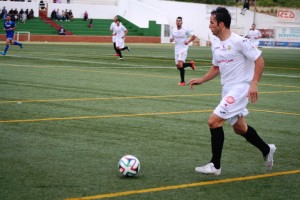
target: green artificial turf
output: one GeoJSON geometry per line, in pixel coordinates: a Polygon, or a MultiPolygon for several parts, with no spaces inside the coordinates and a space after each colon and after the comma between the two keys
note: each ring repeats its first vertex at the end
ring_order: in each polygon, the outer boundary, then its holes
{"type": "MultiPolygon", "coordinates": [[[[192,90],[187,87],[178,87],[179,75],[174,62],[174,47],[170,45],[127,44],[131,47],[131,53],[123,51],[124,61],[117,61],[111,44],[77,44],[25,43],[22,50],[15,46],[11,46],[6,56],[0,56],[0,200],[55,200],[72,198],[77,199],[99,199],[104,194],[112,193],[112,199],[168,199],[172,200],[193,199],[220,199],[224,200],[241,199],[299,199],[300,193],[298,189],[300,168],[299,155],[300,133],[299,129],[300,111],[300,49],[262,49],[265,62],[265,70],[259,86],[259,101],[255,104],[249,104],[250,115],[247,119],[249,124],[254,127],[266,142],[276,144],[277,148],[273,170],[268,172],[264,167],[264,161],[259,151],[249,144],[241,137],[234,134],[229,124],[224,125],[225,139],[222,161],[222,173],[220,177],[197,174],[194,170],[195,166],[207,163],[211,159],[210,135],[206,120],[220,100],[221,87],[219,77],[192,90]],[[120,158],[128,153],[137,156],[141,163],[141,170],[139,176],[132,178],[124,178],[119,174],[117,165],[120,158]],[[136,191],[131,194],[127,191],[136,191]]],[[[186,80],[203,75],[211,65],[211,51],[209,47],[192,47],[189,51],[189,59],[195,59],[196,70],[186,69],[186,80]]]]}

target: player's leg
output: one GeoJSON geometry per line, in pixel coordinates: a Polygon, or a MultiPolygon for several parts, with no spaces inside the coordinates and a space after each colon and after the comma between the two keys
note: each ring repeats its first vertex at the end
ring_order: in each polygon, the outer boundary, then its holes
{"type": "Polygon", "coordinates": [[[18,41],[12,40],[11,43],[13,45],[17,45],[21,48],[23,48],[22,44],[23,45],[22,43],[18,41]]]}
{"type": "Polygon", "coordinates": [[[121,51],[121,50],[117,45],[116,49],[117,47],[117,54],[119,55],[119,59],[122,60],[123,59],[121,51]]]}
{"type": "Polygon", "coordinates": [[[185,63],[187,62],[183,63],[183,67],[186,68],[187,67],[191,67],[194,71],[195,69],[195,65],[193,60],[192,59],[189,63],[185,63]]]}
{"type": "Polygon", "coordinates": [[[130,52],[130,48],[127,46],[126,46],[122,48],[121,51],[126,50],[130,52]]]}
{"type": "Polygon", "coordinates": [[[123,39],[119,38],[116,38],[116,45],[117,53],[119,56],[119,60],[123,60],[123,59],[122,55],[121,50],[124,46],[124,42],[123,39]]]}
{"type": "MultiPolygon", "coordinates": [[[[232,123],[232,125],[236,123],[237,118],[233,118],[244,112],[244,107],[246,106],[248,101],[243,97],[247,95],[248,88],[244,88],[248,85],[244,86],[243,85],[236,87],[229,87],[223,86],[222,91],[222,99],[219,104],[214,111],[210,116],[208,122],[211,134],[212,158],[209,164],[199,167],[194,170],[201,173],[219,175],[221,172],[221,158],[224,139],[224,132],[222,127],[225,121],[225,120],[229,119],[232,123]],[[239,102],[242,101],[242,103],[239,102]]],[[[243,113],[246,114],[248,113],[243,113]]]]}
{"type": "Polygon", "coordinates": [[[11,44],[11,39],[9,38],[6,39],[6,44],[3,52],[1,52],[1,55],[6,55],[7,52],[9,48],[10,42],[11,44]]]}
{"type": "Polygon", "coordinates": [[[243,136],[250,143],[256,147],[261,151],[263,155],[266,159],[266,165],[271,168],[273,164],[273,156],[276,148],[275,145],[269,145],[264,142],[257,133],[255,129],[248,125],[246,122],[245,116],[249,113],[247,109],[248,99],[249,84],[241,84],[234,87],[230,87],[230,92],[225,96],[223,104],[224,106],[226,103],[226,112],[229,113],[229,121],[230,121],[235,133],[243,136]]]}
{"type": "Polygon", "coordinates": [[[212,113],[209,118],[208,123],[210,129],[211,137],[211,141],[212,157],[209,163],[203,166],[197,167],[196,166],[195,171],[200,173],[209,174],[220,175],[221,173],[221,159],[223,146],[224,140],[224,136],[223,125],[225,121],[225,119],[223,119],[214,113],[212,113]]]}
{"type": "Polygon", "coordinates": [[[216,169],[220,169],[221,167],[221,158],[224,140],[224,134],[223,127],[222,127],[225,121],[225,119],[223,119],[214,113],[212,113],[209,118],[208,123],[210,129],[211,137],[212,153],[212,157],[211,161],[214,165],[216,169]]]}
{"type": "Polygon", "coordinates": [[[116,53],[115,56],[119,56],[118,53],[118,49],[116,47],[116,42],[113,42],[113,47],[116,53]]]}
{"type": "Polygon", "coordinates": [[[273,158],[276,148],[274,144],[266,144],[263,139],[259,136],[255,129],[246,123],[245,117],[239,117],[237,121],[233,126],[233,128],[236,134],[238,134],[244,137],[249,143],[253,145],[261,151],[266,162],[265,163],[268,168],[271,168],[273,165],[273,158]]]}
{"type": "Polygon", "coordinates": [[[176,59],[176,66],[179,71],[180,71],[180,75],[181,81],[178,85],[180,86],[184,86],[185,84],[185,73],[184,64],[187,56],[187,52],[186,49],[183,49],[181,50],[175,55],[176,59]]]}
{"type": "Polygon", "coordinates": [[[180,60],[178,60],[176,66],[180,73],[180,81],[181,79],[180,83],[177,84],[180,86],[184,86],[185,84],[185,70],[183,66],[184,61],[180,60]]]}
{"type": "Polygon", "coordinates": [[[179,56],[179,60],[182,60],[183,62],[183,66],[184,68],[189,67],[191,67],[194,71],[195,67],[194,62],[192,59],[190,62],[185,62],[185,61],[187,57],[188,48],[184,48],[180,50],[179,56]]]}

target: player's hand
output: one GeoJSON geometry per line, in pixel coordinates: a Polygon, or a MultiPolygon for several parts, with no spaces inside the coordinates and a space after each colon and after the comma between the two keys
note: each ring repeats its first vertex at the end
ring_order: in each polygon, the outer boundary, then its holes
{"type": "Polygon", "coordinates": [[[248,96],[249,100],[253,103],[255,103],[258,99],[258,87],[257,83],[251,83],[250,86],[248,96]]]}
{"type": "Polygon", "coordinates": [[[190,89],[194,89],[192,88],[196,85],[200,85],[201,84],[201,80],[198,78],[194,78],[192,79],[186,84],[190,85],[190,89]]]}

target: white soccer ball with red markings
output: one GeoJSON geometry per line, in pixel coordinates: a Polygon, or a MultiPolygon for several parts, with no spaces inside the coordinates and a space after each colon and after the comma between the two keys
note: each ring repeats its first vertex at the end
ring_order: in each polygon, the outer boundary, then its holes
{"type": "Polygon", "coordinates": [[[138,159],[134,156],[130,155],[125,155],[119,160],[118,167],[121,174],[125,176],[137,176],[140,170],[140,163],[138,159]]]}

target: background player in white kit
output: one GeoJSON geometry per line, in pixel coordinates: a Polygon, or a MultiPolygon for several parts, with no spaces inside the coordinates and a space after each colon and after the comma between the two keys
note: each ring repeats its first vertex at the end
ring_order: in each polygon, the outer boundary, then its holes
{"type": "Polygon", "coordinates": [[[248,40],[230,31],[231,16],[226,8],[219,7],[211,12],[210,23],[209,27],[215,36],[212,42],[212,48],[213,58],[212,63],[213,65],[203,77],[191,79],[188,83],[192,89],[194,85],[199,85],[212,79],[220,74],[222,87],[222,98],[219,104],[210,116],[208,120],[211,136],[212,158],[208,164],[195,168],[196,172],[207,174],[221,175],[221,160],[224,138],[223,125],[227,119],[233,128],[234,132],[244,137],[250,143],[259,149],[262,153],[265,160],[265,165],[270,169],[273,165],[273,158],[276,148],[274,144],[266,144],[252,127],[247,124],[245,117],[248,113],[247,106],[249,98],[253,103],[257,101],[258,97],[258,84],[262,74],[264,66],[264,61],[261,55],[261,51],[253,47],[248,40]]]}
{"type": "Polygon", "coordinates": [[[176,22],[176,28],[175,28],[171,31],[171,35],[170,42],[175,42],[175,61],[177,69],[181,72],[180,73],[181,82],[177,84],[180,86],[184,86],[185,84],[185,69],[183,68],[190,67],[194,70],[195,69],[194,62],[193,60],[188,63],[185,63],[186,57],[187,59],[187,54],[189,46],[189,43],[193,41],[196,38],[193,32],[189,30],[182,27],[182,17],[177,17],[176,22]]]}
{"type": "Polygon", "coordinates": [[[248,33],[248,35],[246,36],[250,41],[253,46],[257,48],[259,45],[259,38],[263,37],[262,36],[261,33],[257,28],[256,30],[256,25],[254,24],[252,24],[252,27],[248,33]]]}
{"type": "Polygon", "coordinates": [[[112,30],[112,40],[114,49],[116,53],[115,56],[119,56],[117,52],[115,40],[116,38],[115,34],[116,34],[115,28],[116,24],[116,20],[118,19],[116,15],[114,18],[114,20],[111,24],[110,29],[111,32],[112,30]]]}
{"type": "Polygon", "coordinates": [[[116,26],[114,27],[115,33],[115,41],[117,52],[119,56],[119,60],[123,60],[122,54],[121,52],[122,50],[126,50],[130,51],[130,48],[127,46],[125,46],[125,37],[128,32],[128,31],[121,23],[119,19],[116,19],[116,26]]]}

